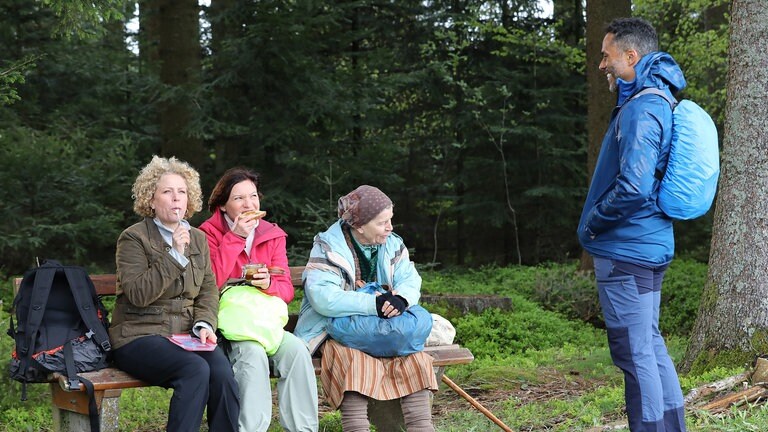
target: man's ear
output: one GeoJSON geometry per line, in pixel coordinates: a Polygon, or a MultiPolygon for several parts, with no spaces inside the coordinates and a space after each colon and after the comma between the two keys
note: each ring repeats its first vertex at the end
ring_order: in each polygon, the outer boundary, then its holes
{"type": "Polygon", "coordinates": [[[629,66],[634,66],[640,60],[640,56],[638,55],[637,51],[633,49],[630,49],[625,52],[626,56],[627,54],[628,62],[629,66]]]}

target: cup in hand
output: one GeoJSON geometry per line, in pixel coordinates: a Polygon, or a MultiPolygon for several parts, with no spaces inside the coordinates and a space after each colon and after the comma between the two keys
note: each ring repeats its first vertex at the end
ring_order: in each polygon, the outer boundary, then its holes
{"type": "Polygon", "coordinates": [[[251,281],[258,279],[257,274],[259,273],[259,269],[267,267],[265,263],[250,263],[242,266],[242,278],[251,281]]]}

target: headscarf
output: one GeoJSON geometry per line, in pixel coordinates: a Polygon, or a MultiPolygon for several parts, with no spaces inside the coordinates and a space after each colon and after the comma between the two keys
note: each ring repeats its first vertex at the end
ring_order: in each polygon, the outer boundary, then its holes
{"type": "Polygon", "coordinates": [[[338,216],[353,227],[357,228],[364,225],[369,222],[384,210],[393,206],[391,199],[379,189],[375,187],[367,185],[362,185],[338,200],[338,216]]]}

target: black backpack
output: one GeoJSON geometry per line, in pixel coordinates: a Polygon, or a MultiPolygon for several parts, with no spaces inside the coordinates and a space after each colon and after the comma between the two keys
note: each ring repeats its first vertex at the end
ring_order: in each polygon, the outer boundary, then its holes
{"type": "Polygon", "coordinates": [[[49,382],[49,374],[57,372],[66,376],[70,387],[77,390],[83,382],[90,400],[89,411],[92,432],[99,430],[99,419],[91,382],[76,374],[80,372],[94,371],[106,367],[111,349],[107,331],[109,324],[107,311],[97,294],[92,281],[83,267],[65,266],[56,261],[48,260],[40,266],[27,271],[24,275],[13,304],[17,327],[11,316],[8,334],[15,339],[15,347],[12,353],[9,370],[11,378],[22,383],[22,400],[26,400],[26,383],[49,382]]]}

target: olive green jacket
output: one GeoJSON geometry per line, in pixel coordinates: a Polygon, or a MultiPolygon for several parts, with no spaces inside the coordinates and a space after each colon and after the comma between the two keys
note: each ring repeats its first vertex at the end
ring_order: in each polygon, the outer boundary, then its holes
{"type": "Polygon", "coordinates": [[[219,293],[211,266],[208,244],[204,233],[196,228],[190,228],[190,244],[184,253],[190,261],[185,269],[169,253],[171,248],[163,239],[158,228],[152,218],[146,218],[123,231],[117,242],[116,258],[117,272],[116,301],[109,333],[113,348],[118,348],[140,337],[150,335],[168,335],[176,333],[188,333],[196,322],[205,321],[216,330],[219,293]]]}

